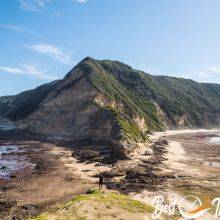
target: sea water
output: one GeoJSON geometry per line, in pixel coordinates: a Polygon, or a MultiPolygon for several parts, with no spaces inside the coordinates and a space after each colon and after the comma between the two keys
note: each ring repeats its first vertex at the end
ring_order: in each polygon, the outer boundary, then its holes
{"type": "Polygon", "coordinates": [[[17,146],[13,145],[9,145],[7,146],[0,146],[0,178],[6,179],[10,178],[11,174],[16,172],[17,171],[21,170],[30,165],[30,164],[27,159],[23,156],[15,154],[18,153],[24,152],[24,150],[17,146]]]}
{"type": "Polygon", "coordinates": [[[12,145],[8,145],[10,146],[0,146],[0,158],[1,160],[2,154],[5,155],[15,152],[19,151],[18,150],[18,146],[12,145]]]}

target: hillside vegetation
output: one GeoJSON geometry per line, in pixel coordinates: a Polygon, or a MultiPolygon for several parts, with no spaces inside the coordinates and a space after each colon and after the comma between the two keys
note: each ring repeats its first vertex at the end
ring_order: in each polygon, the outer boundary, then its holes
{"type": "Polygon", "coordinates": [[[117,101],[125,102],[127,107],[134,112],[136,112],[145,118],[149,127],[153,130],[158,130],[162,126],[161,121],[155,111],[155,102],[163,110],[170,125],[175,127],[184,126],[193,126],[200,127],[220,125],[220,84],[202,83],[198,83],[194,81],[186,79],[166,76],[155,76],[139,71],[133,69],[129,66],[117,61],[110,61],[106,60],[97,62],[102,71],[96,71],[92,78],[94,84],[101,92],[105,93],[108,97],[117,101]],[[183,117],[184,119],[182,124],[177,119],[183,117]]]}

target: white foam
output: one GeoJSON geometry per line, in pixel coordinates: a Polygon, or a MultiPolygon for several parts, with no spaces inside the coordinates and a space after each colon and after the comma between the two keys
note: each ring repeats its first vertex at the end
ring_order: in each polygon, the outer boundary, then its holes
{"type": "Polygon", "coordinates": [[[209,140],[211,144],[212,143],[215,144],[220,144],[220,137],[214,137],[209,140]]]}
{"type": "Polygon", "coordinates": [[[3,145],[5,146],[0,146],[0,178],[2,178],[6,179],[10,178],[10,175],[15,172],[23,169],[26,167],[31,165],[25,156],[17,155],[16,153],[24,152],[25,151],[18,146],[14,145],[9,145],[7,146],[3,145]]]}

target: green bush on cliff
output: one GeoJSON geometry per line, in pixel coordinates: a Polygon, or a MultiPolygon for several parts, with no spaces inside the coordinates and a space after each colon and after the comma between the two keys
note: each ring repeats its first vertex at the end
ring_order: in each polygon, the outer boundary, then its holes
{"type": "Polygon", "coordinates": [[[122,103],[124,110],[114,109],[109,106],[108,109],[114,113],[119,124],[124,132],[123,131],[124,135],[135,141],[140,142],[144,142],[147,138],[147,134],[151,130],[161,130],[163,127],[159,118],[157,114],[156,107],[152,103],[142,96],[135,91],[133,91],[125,86],[110,72],[108,72],[108,69],[103,67],[102,63],[96,62],[92,62],[88,61],[86,67],[90,74],[89,76],[92,83],[97,89],[109,99],[117,103],[122,103]],[[134,117],[144,118],[146,123],[147,132],[143,132],[134,121],[134,117]]]}

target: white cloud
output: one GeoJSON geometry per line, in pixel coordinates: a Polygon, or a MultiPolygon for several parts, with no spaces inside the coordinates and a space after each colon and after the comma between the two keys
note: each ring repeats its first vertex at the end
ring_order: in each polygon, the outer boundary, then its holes
{"type": "Polygon", "coordinates": [[[27,30],[27,29],[22,26],[20,26],[12,24],[1,24],[0,22],[0,28],[6,29],[19,32],[29,34],[34,36],[38,36],[32,32],[27,30]]]}
{"type": "Polygon", "coordinates": [[[58,77],[53,76],[49,75],[46,73],[36,65],[25,64],[20,67],[1,66],[0,67],[0,71],[7,73],[18,75],[24,75],[29,76],[40,79],[53,80],[57,79],[58,77]]]}
{"type": "Polygon", "coordinates": [[[18,0],[19,4],[20,2],[20,7],[24,10],[35,12],[37,12],[41,10],[43,8],[45,8],[47,2],[51,1],[49,0],[18,0]]]}
{"type": "Polygon", "coordinates": [[[75,0],[76,2],[81,3],[85,3],[89,0],[75,0]]]}
{"type": "Polygon", "coordinates": [[[26,45],[25,47],[29,49],[37,52],[43,54],[47,55],[57,60],[62,63],[71,64],[73,64],[74,63],[71,58],[71,55],[62,51],[60,48],[56,47],[53,45],[41,43],[33,45],[26,45]]]}
{"type": "Polygon", "coordinates": [[[214,73],[219,73],[220,75],[220,66],[216,66],[218,67],[210,67],[209,70],[214,73]]]}
{"type": "Polygon", "coordinates": [[[0,71],[2,71],[14,74],[22,74],[22,70],[17,68],[5,66],[0,66],[0,71]]]}

